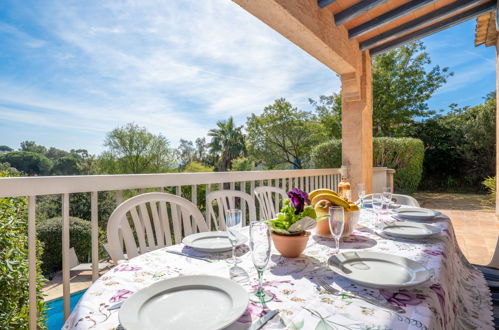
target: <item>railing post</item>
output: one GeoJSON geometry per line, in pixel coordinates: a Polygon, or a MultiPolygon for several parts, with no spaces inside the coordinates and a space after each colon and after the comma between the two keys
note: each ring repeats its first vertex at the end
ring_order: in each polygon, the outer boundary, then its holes
{"type": "Polygon", "coordinates": [[[70,313],[70,269],[69,260],[70,238],[69,206],[69,194],[64,192],[62,199],[62,215],[63,219],[62,228],[62,259],[63,267],[62,271],[63,283],[64,319],[65,320],[69,317],[70,313]]]}
{"type": "Polygon", "coordinates": [[[98,192],[91,192],[91,243],[92,265],[92,282],[94,282],[98,279],[99,275],[99,258],[98,225],[98,192]]]}
{"type": "Polygon", "coordinates": [[[36,262],[36,220],[35,218],[36,196],[29,196],[28,199],[28,260],[29,302],[29,330],[36,330],[37,326],[37,285],[36,262]]]}

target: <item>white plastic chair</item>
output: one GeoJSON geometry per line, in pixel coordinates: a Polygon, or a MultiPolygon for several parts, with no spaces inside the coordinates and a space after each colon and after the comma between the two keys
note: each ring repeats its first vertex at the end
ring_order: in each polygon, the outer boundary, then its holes
{"type": "Polygon", "coordinates": [[[242,191],[232,190],[218,190],[210,193],[206,196],[206,200],[208,211],[208,223],[213,223],[216,230],[225,230],[225,211],[231,209],[243,209],[241,222],[243,226],[247,223],[245,210],[247,206],[249,221],[257,221],[255,204],[252,196],[242,191]]]}
{"type": "MultiPolygon", "coordinates": [[[[408,195],[396,194],[392,194],[392,201],[395,203],[412,207],[420,207],[420,205],[418,201],[414,198],[408,195]]],[[[364,201],[372,200],[372,194],[370,194],[365,196],[364,201]]]]}
{"type": "Polygon", "coordinates": [[[208,227],[198,207],[186,199],[172,194],[154,192],[142,194],[131,198],[119,205],[110,216],[107,226],[107,237],[110,256],[116,264],[121,260],[130,259],[139,255],[162,247],[180,243],[183,237],[199,231],[208,231],[208,227]],[[124,246],[126,250],[126,256],[124,250],[124,246]]]}
{"type": "Polygon", "coordinates": [[[277,213],[280,211],[282,204],[283,200],[288,198],[288,197],[285,191],[279,188],[270,186],[263,186],[255,188],[254,192],[257,199],[259,203],[260,218],[267,220],[276,218],[277,213]]]}

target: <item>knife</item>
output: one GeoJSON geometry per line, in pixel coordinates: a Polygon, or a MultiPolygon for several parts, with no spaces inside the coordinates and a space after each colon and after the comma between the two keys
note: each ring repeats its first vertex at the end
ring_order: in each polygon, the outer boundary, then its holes
{"type": "Polygon", "coordinates": [[[276,315],[279,313],[279,310],[271,310],[257,321],[250,326],[248,330],[258,330],[260,329],[269,321],[276,315]]]}
{"type": "Polygon", "coordinates": [[[168,253],[169,253],[186,257],[200,260],[211,263],[213,261],[206,258],[194,256],[190,255],[180,252],[168,250],[165,251],[168,253]]]}

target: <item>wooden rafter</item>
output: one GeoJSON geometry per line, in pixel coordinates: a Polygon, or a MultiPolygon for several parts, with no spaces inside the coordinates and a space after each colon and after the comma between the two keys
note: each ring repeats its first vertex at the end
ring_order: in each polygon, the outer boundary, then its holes
{"type": "Polygon", "coordinates": [[[363,50],[375,47],[388,41],[418,29],[427,25],[438,21],[445,17],[447,17],[456,13],[471,8],[482,0],[459,0],[449,4],[436,10],[405,23],[359,43],[361,50],[363,50]]]}
{"type": "Polygon", "coordinates": [[[443,30],[459,24],[463,22],[488,12],[495,10],[496,6],[496,0],[494,0],[489,2],[482,4],[438,22],[425,27],[421,29],[403,36],[399,38],[381,45],[370,50],[371,55],[373,56],[412,41],[423,38],[430,35],[443,30]]]}

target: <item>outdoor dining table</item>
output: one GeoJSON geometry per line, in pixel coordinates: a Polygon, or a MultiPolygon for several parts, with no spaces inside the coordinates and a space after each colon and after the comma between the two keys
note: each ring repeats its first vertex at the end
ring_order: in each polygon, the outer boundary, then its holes
{"type": "MultiPolygon", "coordinates": [[[[246,312],[227,329],[246,329],[268,311],[278,309],[280,313],[265,325],[264,329],[390,329],[492,329],[492,307],[490,293],[482,274],[468,263],[458,247],[450,219],[442,214],[431,222],[443,230],[437,237],[415,240],[389,238],[376,234],[376,217],[370,210],[362,210],[359,225],[353,234],[341,240],[341,251],[370,251],[394,254],[414,260],[426,266],[431,274],[429,281],[418,286],[398,290],[371,289],[354,283],[332,272],[327,266],[327,261],[334,250],[334,241],[330,238],[312,235],[304,252],[300,257],[290,259],[282,257],[275,249],[264,275],[264,288],[276,297],[265,305],[249,302],[246,312]],[[405,314],[373,305],[363,300],[346,294],[334,295],[323,289],[318,282],[319,277],[336,287],[363,297],[368,296],[404,308],[405,314]]],[[[110,306],[127,299],[137,291],[158,281],[179,276],[200,274],[215,275],[232,279],[251,291],[257,286],[257,274],[252,262],[250,249],[245,245],[238,247],[237,252],[240,261],[235,269],[226,260],[230,258],[231,252],[211,254],[199,252],[179,244],[143,254],[114,267],[91,286],[81,299],[64,325],[64,329],[120,329],[118,315],[120,309],[108,310],[110,306]],[[165,250],[181,251],[194,256],[202,256],[214,261],[210,262],[165,252],[165,250]]],[[[248,227],[241,229],[247,235],[248,227]]],[[[192,310],[192,316],[196,317],[196,311],[192,310]]],[[[390,213],[383,216],[391,218],[390,213]]]]}

